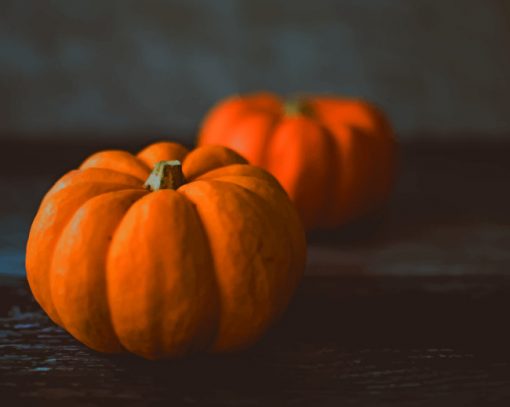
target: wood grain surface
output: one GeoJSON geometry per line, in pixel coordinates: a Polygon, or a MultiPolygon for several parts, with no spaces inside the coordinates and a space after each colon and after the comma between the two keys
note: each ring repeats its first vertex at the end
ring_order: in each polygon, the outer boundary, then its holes
{"type": "Polygon", "coordinates": [[[89,405],[118,403],[132,405],[162,404],[169,405],[238,405],[261,406],[271,405],[360,406],[382,405],[401,406],[478,406],[506,405],[510,400],[510,335],[507,315],[510,308],[510,278],[478,277],[336,277],[307,277],[286,316],[257,346],[247,352],[224,356],[199,355],[191,359],[162,362],[148,362],[129,356],[104,356],[86,348],[48,320],[30,298],[26,286],[3,286],[0,290],[1,305],[0,332],[0,393],[3,400],[15,404],[64,403],[68,405],[89,405]]]}

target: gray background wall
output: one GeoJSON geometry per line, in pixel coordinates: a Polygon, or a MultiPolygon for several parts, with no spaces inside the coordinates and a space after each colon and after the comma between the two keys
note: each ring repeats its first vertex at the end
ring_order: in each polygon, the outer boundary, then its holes
{"type": "Polygon", "coordinates": [[[74,134],[113,134],[122,135],[160,133],[168,131],[192,132],[209,106],[229,93],[268,89],[280,92],[332,92],[369,98],[385,108],[403,137],[422,135],[468,137],[474,136],[497,137],[510,133],[510,2],[506,0],[362,0],[340,1],[313,0],[103,1],[40,1],[0,0],[0,137],[39,137],[51,135],[70,137],[74,134]]]}

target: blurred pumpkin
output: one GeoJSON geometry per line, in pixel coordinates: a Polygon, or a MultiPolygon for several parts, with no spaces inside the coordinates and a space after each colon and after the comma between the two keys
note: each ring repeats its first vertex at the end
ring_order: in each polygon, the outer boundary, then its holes
{"type": "Polygon", "coordinates": [[[285,102],[273,94],[264,92],[231,97],[217,104],[208,114],[203,122],[198,141],[199,145],[217,144],[230,147],[245,157],[252,164],[266,169],[277,178],[295,203],[305,225],[309,228],[338,226],[359,218],[373,211],[388,200],[393,183],[396,151],[394,137],[390,124],[381,111],[366,101],[327,96],[303,97],[285,102]]]}
{"type": "Polygon", "coordinates": [[[35,298],[51,318],[80,341],[97,351],[116,352],[129,351],[147,358],[177,357],[195,351],[223,352],[243,348],[255,342],[285,309],[303,271],[305,262],[304,232],[294,207],[277,181],[262,169],[248,165],[244,159],[230,149],[218,146],[205,146],[189,152],[179,144],[163,142],[151,145],[135,156],[125,151],[101,151],[86,159],[79,168],[64,175],[47,193],[31,227],[26,256],[27,277],[35,298]]]}

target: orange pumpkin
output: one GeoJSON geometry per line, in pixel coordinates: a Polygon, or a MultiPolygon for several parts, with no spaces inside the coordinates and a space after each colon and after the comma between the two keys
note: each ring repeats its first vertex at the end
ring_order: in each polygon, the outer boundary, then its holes
{"type": "Polygon", "coordinates": [[[232,150],[218,146],[205,146],[189,152],[179,144],[164,142],[151,145],[135,156],[125,151],[101,151],[86,159],[79,168],[64,175],[49,191],[43,200],[31,228],[26,255],[27,276],[33,295],[52,320],[89,347],[104,352],[128,351],[151,359],[180,356],[196,351],[224,352],[243,348],[255,342],[285,309],[303,271],[305,262],[305,246],[304,233],[296,211],[279,183],[264,170],[246,164],[245,160],[232,150]]]}
{"type": "Polygon", "coordinates": [[[309,228],[338,226],[358,218],[376,209],[388,199],[394,181],[395,143],[392,130],[388,121],[380,111],[365,101],[344,99],[333,97],[305,97],[285,102],[272,93],[257,93],[241,96],[233,96],[215,106],[205,118],[199,137],[199,145],[217,144],[230,147],[245,157],[252,164],[266,169],[278,179],[296,205],[305,225],[309,228]]]}

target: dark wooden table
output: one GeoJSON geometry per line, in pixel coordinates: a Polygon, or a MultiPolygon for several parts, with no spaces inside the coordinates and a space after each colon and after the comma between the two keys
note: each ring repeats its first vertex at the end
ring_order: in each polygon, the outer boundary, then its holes
{"type": "Polygon", "coordinates": [[[13,141],[0,144],[0,326],[0,405],[52,404],[81,405],[111,404],[221,405],[404,406],[510,406],[510,398],[510,190],[510,143],[417,143],[402,147],[401,177],[392,202],[381,215],[341,230],[309,234],[310,256],[307,273],[284,319],[257,345],[245,353],[223,356],[200,355],[188,360],[151,362],[128,356],[105,356],[89,350],[52,324],[33,301],[24,280],[23,249],[27,229],[41,195],[55,177],[98,146],[91,144],[59,146],[46,143],[24,147],[13,141]]]}

